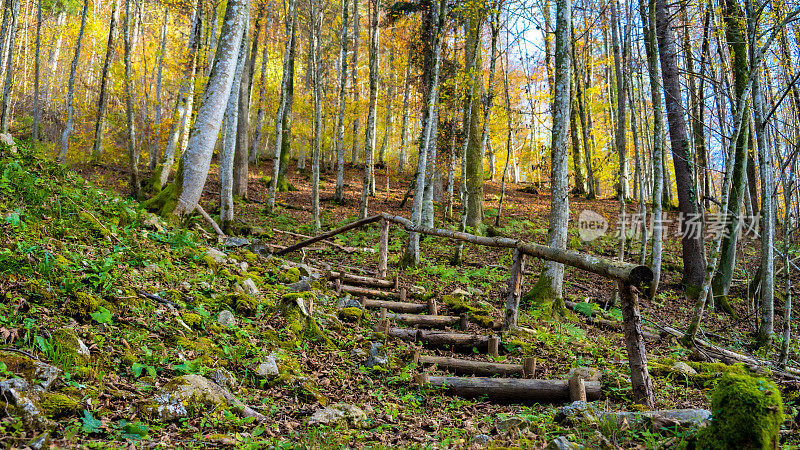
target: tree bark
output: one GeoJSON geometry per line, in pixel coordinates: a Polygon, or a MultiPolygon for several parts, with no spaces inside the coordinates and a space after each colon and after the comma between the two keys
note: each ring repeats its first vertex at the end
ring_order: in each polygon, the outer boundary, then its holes
{"type": "Polygon", "coordinates": [[[77,70],[77,66],[79,61],[82,42],[86,22],[88,5],[88,0],[84,0],[81,16],[81,21],[73,59],[70,72],[70,76],[68,84],[67,103],[67,117],[65,129],[62,134],[61,147],[57,160],[61,164],[65,164],[69,144],[69,140],[74,122],[74,107],[73,103],[75,78],[77,70]]]}
{"type": "Polygon", "coordinates": [[[339,107],[336,132],[336,183],[334,197],[336,201],[343,201],[344,177],[344,141],[347,79],[347,62],[349,5],[348,0],[341,0],[341,14],[342,28],[340,34],[340,39],[341,43],[339,60],[340,68],[340,74],[338,100],[339,107]]]}
{"type": "Polygon", "coordinates": [[[139,177],[139,150],[136,145],[135,138],[135,126],[134,119],[132,65],[131,58],[133,42],[132,40],[131,13],[131,0],[125,0],[125,28],[124,32],[125,48],[125,82],[126,112],[127,148],[130,176],[130,184],[132,196],[138,200],[141,195],[141,189],[139,177]]]}
{"type": "Polygon", "coordinates": [[[370,20],[369,39],[369,105],[365,139],[365,159],[364,178],[362,188],[362,193],[359,211],[359,218],[367,218],[369,199],[374,181],[374,156],[376,140],[377,97],[379,56],[378,52],[379,30],[378,26],[380,15],[379,0],[368,0],[368,15],[370,20]]]}
{"type": "MultiPolygon", "coordinates": [[[[570,396],[569,382],[565,380],[545,380],[474,377],[427,377],[427,382],[436,387],[442,387],[454,394],[466,397],[481,397],[486,396],[490,399],[520,403],[564,403],[572,400],[570,396]]],[[[586,381],[585,385],[587,400],[591,401],[599,399],[601,394],[601,383],[597,381],[586,381]]]]}
{"type": "Polygon", "coordinates": [[[320,217],[319,182],[320,171],[321,120],[321,85],[319,72],[320,68],[320,45],[319,41],[320,37],[321,19],[319,9],[320,7],[319,0],[309,0],[310,30],[310,46],[312,66],[313,102],[314,107],[313,132],[312,181],[312,217],[313,229],[318,232],[321,228],[320,217]]]}
{"type": "Polygon", "coordinates": [[[662,68],[662,77],[672,148],[673,160],[676,176],[680,211],[684,217],[681,225],[682,241],[682,256],[684,267],[683,283],[690,298],[696,298],[703,281],[706,263],[702,234],[688,225],[690,219],[699,220],[699,207],[692,173],[688,139],[678,70],[676,59],[677,54],[673,35],[670,26],[669,11],[665,0],[655,0],[656,27],[660,59],[662,68]]]}
{"type": "Polygon", "coordinates": [[[119,20],[119,0],[113,0],[113,8],[109,28],[105,60],[101,74],[97,119],[95,130],[94,141],[91,156],[91,161],[98,162],[102,152],[102,143],[107,109],[108,81],[111,62],[115,48],[115,38],[117,21],[119,20]]]}
{"type": "Polygon", "coordinates": [[[5,72],[6,76],[3,93],[2,106],[2,112],[0,112],[0,132],[7,133],[11,119],[11,94],[14,84],[14,60],[13,53],[16,47],[15,42],[17,32],[20,0],[7,0],[5,10],[11,9],[11,19],[8,30],[8,48],[6,58],[5,72]]]}

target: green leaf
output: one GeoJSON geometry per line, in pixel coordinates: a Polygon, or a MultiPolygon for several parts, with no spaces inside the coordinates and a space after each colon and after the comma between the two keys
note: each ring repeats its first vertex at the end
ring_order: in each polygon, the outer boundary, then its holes
{"type": "Polygon", "coordinates": [[[142,372],[145,367],[145,365],[138,363],[133,363],[131,367],[132,372],[136,378],[140,377],[142,372]]]}
{"type": "Polygon", "coordinates": [[[577,302],[574,308],[574,312],[588,316],[592,316],[594,313],[594,311],[591,305],[587,302],[577,302]]]}
{"type": "Polygon", "coordinates": [[[139,440],[148,435],[149,429],[146,425],[141,422],[137,421],[138,422],[128,423],[124,424],[122,429],[123,433],[122,436],[127,439],[139,440]]]}
{"type": "Polygon", "coordinates": [[[84,410],[84,416],[81,418],[82,422],[82,429],[86,434],[96,433],[100,432],[100,426],[102,426],[102,422],[94,417],[88,410],[84,410]]]}
{"type": "Polygon", "coordinates": [[[180,364],[174,365],[172,366],[173,370],[187,374],[191,374],[197,372],[200,366],[199,360],[194,360],[192,361],[186,361],[180,364]]]}
{"type": "Polygon", "coordinates": [[[95,313],[91,313],[91,317],[97,322],[101,324],[112,324],[112,315],[108,309],[102,306],[101,305],[95,313]]]}

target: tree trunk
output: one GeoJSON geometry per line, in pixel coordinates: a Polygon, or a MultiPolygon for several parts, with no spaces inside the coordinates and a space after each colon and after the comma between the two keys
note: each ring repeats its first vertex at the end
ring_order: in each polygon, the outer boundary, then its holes
{"type": "Polygon", "coordinates": [[[183,78],[180,86],[173,116],[173,120],[162,160],[156,167],[153,176],[151,191],[158,192],[166,185],[174,162],[179,143],[181,143],[181,153],[183,149],[186,138],[181,141],[181,135],[188,136],[194,97],[194,89],[200,41],[200,35],[202,24],[202,3],[197,0],[190,25],[188,44],[188,51],[185,62],[183,78]]]}
{"type": "Polygon", "coordinates": [[[187,148],[183,155],[177,176],[171,188],[167,188],[149,202],[149,206],[157,208],[164,214],[188,214],[195,209],[201,196],[209,170],[212,155],[221,126],[226,104],[229,99],[235,73],[243,33],[245,26],[244,22],[249,6],[249,0],[230,0],[227,6],[213,67],[189,139],[187,148]]]}
{"type": "Polygon", "coordinates": [[[388,62],[389,70],[388,82],[384,82],[387,84],[386,103],[385,130],[379,153],[378,164],[382,166],[388,166],[387,161],[387,148],[390,144],[393,126],[393,110],[394,90],[396,82],[394,74],[395,46],[395,28],[392,28],[391,38],[389,43],[390,49],[388,62]]]}
{"type": "MultiPolygon", "coordinates": [[[[567,143],[569,138],[569,122],[571,102],[570,77],[571,0],[557,0],[556,6],[555,67],[555,74],[551,148],[551,207],[547,245],[559,249],[566,249],[567,239],[567,227],[569,216],[569,196],[567,143]]],[[[539,282],[548,289],[545,295],[552,298],[561,299],[563,295],[562,289],[564,272],[563,264],[547,261],[541,276],[545,279],[539,282]]]]}
{"type": "MultiPolygon", "coordinates": [[[[617,152],[619,156],[619,194],[623,200],[630,198],[628,182],[628,176],[626,126],[627,78],[626,74],[630,33],[626,33],[623,44],[619,29],[620,17],[618,0],[611,0],[612,41],[614,57],[617,103],[617,112],[616,116],[617,122],[615,135],[617,152]]],[[[630,24],[630,19],[626,22],[630,24]]]]}
{"type": "MultiPolygon", "coordinates": [[[[738,136],[733,164],[733,183],[731,190],[729,205],[730,218],[727,222],[726,234],[723,240],[720,258],[720,266],[712,282],[712,290],[716,306],[724,308],[727,303],[727,295],[733,275],[733,268],[736,262],[736,258],[739,224],[741,217],[741,206],[747,189],[749,132],[750,126],[744,126],[738,136]]],[[[733,71],[735,98],[739,98],[746,89],[749,82],[748,47],[746,39],[746,28],[744,13],[739,5],[738,0],[726,0],[724,17],[726,26],[726,35],[733,71]]],[[[743,119],[745,125],[750,122],[749,110],[745,109],[743,119]]],[[[737,105],[731,105],[734,110],[737,105]]]]}
{"type": "Polygon", "coordinates": [[[233,177],[233,194],[244,198],[248,196],[249,150],[250,111],[255,60],[257,56],[258,43],[264,9],[260,8],[254,24],[255,28],[253,32],[251,49],[246,55],[239,90],[238,111],[238,121],[236,137],[236,151],[234,156],[233,177]]]}
{"type": "MultiPolygon", "coordinates": [[[[313,131],[312,184],[312,218],[314,231],[317,232],[321,229],[320,216],[319,193],[320,153],[321,129],[321,96],[319,68],[320,61],[319,57],[320,47],[320,28],[321,12],[317,11],[320,6],[317,0],[309,0],[310,12],[310,46],[311,53],[314,114],[313,131]]],[[[375,20],[377,21],[377,11],[375,20]]]]}
{"type": "Polygon", "coordinates": [[[41,113],[40,96],[40,44],[41,36],[42,14],[42,0],[37,0],[37,17],[35,41],[34,93],[34,110],[32,128],[32,140],[36,143],[39,139],[39,129],[41,113]]]}
{"type": "Polygon", "coordinates": [[[249,23],[249,7],[244,12],[244,28],[236,56],[235,70],[231,87],[229,93],[223,124],[225,128],[219,164],[220,202],[220,224],[222,231],[229,234],[234,218],[234,204],[233,200],[234,188],[234,166],[238,147],[237,142],[240,108],[239,102],[248,51],[249,23]]]}
{"type": "Polygon", "coordinates": [[[286,41],[284,55],[283,71],[279,104],[276,116],[276,137],[273,161],[272,176],[269,188],[267,202],[267,211],[272,211],[276,200],[276,193],[279,189],[281,181],[281,172],[285,172],[284,163],[288,163],[289,138],[291,121],[291,112],[293,101],[295,44],[298,11],[297,6],[297,0],[290,0],[286,21],[286,41]]]}
{"type": "Polygon", "coordinates": [[[153,148],[148,165],[150,170],[154,170],[161,156],[160,154],[161,144],[160,140],[162,120],[162,111],[163,107],[162,102],[163,64],[166,49],[169,19],[169,7],[165,5],[161,35],[162,36],[158,59],[157,68],[156,85],[155,100],[156,104],[155,109],[155,125],[157,132],[153,148]]]}
{"type": "Polygon", "coordinates": [[[125,0],[125,28],[124,32],[125,48],[125,82],[126,112],[127,148],[130,176],[130,184],[132,196],[138,200],[141,195],[141,190],[139,176],[139,150],[136,145],[135,138],[135,131],[133,103],[133,85],[131,56],[133,43],[132,39],[131,14],[131,0],[125,0]]]}
{"type": "Polygon", "coordinates": [[[369,105],[365,139],[365,158],[364,179],[362,189],[362,194],[359,211],[359,218],[367,217],[370,192],[373,181],[374,157],[376,138],[377,97],[378,73],[378,50],[379,30],[378,26],[380,14],[379,7],[379,0],[368,0],[368,15],[370,20],[369,39],[369,105]]]}
{"type": "Polygon", "coordinates": [[[343,201],[344,177],[344,142],[346,101],[347,73],[348,18],[349,8],[348,0],[341,0],[341,15],[342,27],[340,35],[341,44],[339,61],[340,65],[340,74],[338,100],[339,107],[336,134],[336,169],[337,171],[334,198],[337,201],[343,201]]]}
{"type": "Polygon", "coordinates": [[[482,66],[480,53],[482,48],[479,44],[483,19],[478,3],[470,4],[472,9],[466,22],[466,45],[469,50],[467,65],[471,71],[479,72],[475,75],[470,74],[470,86],[468,90],[473,94],[467,96],[468,106],[471,110],[469,116],[470,120],[465,122],[467,143],[466,150],[466,226],[478,228],[483,223],[483,185],[484,181],[483,164],[483,157],[481,153],[480,118],[480,105],[477,94],[482,91],[482,78],[479,71],[482,66]]]}
{"type": "Polygon", "coordinates": [[[352,74],[352,82],[354,111],[352,145],[351,164],[355,165],[357,163],[358,155],[360,120],[360,107],[359,103],[360,99],[360,87],[358,83],[358,51],[360,36],[360,29],[359,4],[361,0],[353,0],[353,53],[351,66],[352,74]]]}
{"type": "Polygon", "coordinates": [[[405,172],[405,165],[407,161],[408,127],[408,109],[410,85],[411,85],[410,80],[412,64],[412,51],[413,47],[409,45],[409,50],[407,56],[404,84],[403,105],[403,109],[401,127],[401,135],[400,152],[398,164],[398,173],[402,176],[405,172]]]}
{"type": "MultiPolygon", "coordinates": [[[[435,115],[435,107],[438,102],[439,84],[439,73],[441,61],[441,42],[444,25],[446,4],[444,0],[439,3],[434,3],[433,6],[437,20],[435,29],[432,35],[433,63],[430,71],[426,73],[428,78],[425,84],[429,87],[425,93],[425,108],[423,112],[422,126],[422,135],[419,141],[419,153],[415,185],[415,192],[412,207],[411,221],[413,225],[420,226],[422,222],[423,190],[424,190],[428,148],[432,144],[435,115]]],[[[420,255],[419,244],[419,233],[410,232],[408,246],[401,264],[405,266],[416,266],[419,262],[420,255]]]]}
{"type": "Polygon", "coordinates": [[[578,62],[575,47],[575,43],[573,42],[572,50],[573,78],[575,82],[574,90],[577,103],[578,112],[581,124],[581,129],[583,141],[583,147],[585,155],[586,172],[587,198],[591,200],[596,198],[595,186],[596,184],[594,172],[592,166],[592,146],[593,142],[590,138],[589,128],[587,120],[587,112],[584,105],[585,91],[582,85],[581,80],[583,69],[579,70],[578,62]]]}
{"type": "Polygon", "coordinates": [[[60,164],[65,164],[70,136],[74,122],[74,108],[73,103],[75,78],[80,55],[82,41],[86,23],[88,4],[88,0],[84,0],[81,16],[81,23],[76,44],[74,57],[71,65],[70,76],[68,84],[67,103],[67,117],[65,129],[62,134],[61,147],[57,160],[60,164]]]}
{"type": "Polygon", "coordinates": [[[8,47],[6,59],[5,72],[6,76],[2,102],[2,112],[0,112],[0,132],[4,133],[8,133],[9,124],[11,120],[11,93],[14,83],[14,67],[13,63],[14,59],[13,54],[16,46],[15,44],[18,22],[20,0],[7,0],[6,5],[6,11],[11,10],[11,19],[8,30],[8,47]]]}
{"type": "Polygon", "coordinates": [[[684,270],[683,283],[690,298],[696,298],[702,283],[705,272],[706,262],[702,234],[688,224],[690,219],[698,220],[699,207],[692,173],[688,139],[677,64],[676,59],[677,54],[673,35],[670,26],[669,11],[665,0],[656,0],[655,6],[657,38],[662,69],[662,75],[675,171],[676,175],[680,211],[684,217],[681,226],[684,270]]]}
{"type": "MultiPolygon", "coordinates": [[[[256,123],[254,130],[253,138],[250,145],[249,156],[249,163],[256,164],[259,157],[263,132],[262,131],[266,114],[265,109],[265,95],[267,91],[266,84],[267,64],[269,60],[269,53],[268,38],[265,31],[265,36],[263,45],[259,87],[259,98],[258,109],[256,117],[256,123]]],[[[267,145],[270,138],[267,135],[267,145]]],[[[251,64],[255,64],[254,57],[251,64]]]]}
{"type": "Polygon", "coordinates": [[[113,8],[110,21],[105,60],[101,74],[97,119],[95,130],[94,140],[91,158],[92,162],[98,162],[102,152],[102,143],[105,124],[105,119],[107,110],[108,82],[110,68],[115,48],[115,38],[117,21],[119,20],[119,0],[113,0],[113,8]]]}

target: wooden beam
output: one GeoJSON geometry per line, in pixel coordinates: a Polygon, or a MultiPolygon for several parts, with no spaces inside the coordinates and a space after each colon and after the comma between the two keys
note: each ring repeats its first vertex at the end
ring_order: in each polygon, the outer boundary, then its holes
{"type": "Polygon", "coordinates": [[[525,253],[519,249],[515,249],[513,262],[511,267],[506,302],[506,307],[503,325],[503,330],[508,330],[516,327],[518,320],[518,311],[521,294],[521,286],[523,278],[525,253]]]}
{"type": "Polygon", "coordinates": [[[641,326],[641,320],[636,293],[632,285],[620,279],[617,284],[620,297],[623,316],[623,330],[631,373],[631,382],[634,401],[647,406],[652,409],[654,405],[654,399],[652,385],[649,375],[647,364],[647,356],[641,326]]]}
{"type": "Polygon", "coordinates": [[[394,288],[395,284],[394,280],[388,280],[365,276],[349,274],[349,273],[338,271],[330,271],[327,275],[330,280],[340,280],[346,283],[363,285],[382,288],[394,288]]]}
{"type": "MultiPolygon", "coordinates": [[[[427,380],[423,379],[417,380],[430,385],[443,388],[450,393],[466,397],[481,397],[486,396],[490,399],[519,403],[564,403],[570,400],[569,382],[565,380],[550,380],[478,377],[444,377],[426,376],[427,380]]],[[[601,383],[597,381],[585,382],[585,387],[587,400],[592,401],[600,398],[601,390],[601,383]]]]}
{"type": "Polygon", "coordinates": [[[376,272],[376,277],[381,278],[385,278],[387,270],[388,254],[388,250],[389,230],[390,222],[382,218],[380,222],[380,238],[379,243],[378,266],[376,272]]]}
{"type": "Polygon", "coordinates": [[[351,223],[297,243],[280,250],[275,253],[277,255],[283,255],[297,250],[319,241],[324,240],[350,230],[372,223],[376,222],[381,219],[382,215],[375,215],[351,223]]]}
{"type": "Polygon", "coordinates": [[[427,310],[427,305],[423,304],[394,301],[364,299],[362,304],[366,308],[385,308],[389,311],[401,313],[420,313],[427,310]]]}
{"type": "Polygon", "coordinates": [[[417,363],[421,365],[435,365],[441,369],[456,373],[486,376],[498,375],[503,376],[516,375],[523,376],[523,365],[478,361],[446,357],[424,355],[420,355],[417,363]]]}
{"type": "Polygon", "coordinates": [[[417,314],[389,314],[387,318],[413,326],[421,326],[435,328],[441,328],[452,325],[460,321],[460,317],[456,316],[425,315],[417,314]]]}

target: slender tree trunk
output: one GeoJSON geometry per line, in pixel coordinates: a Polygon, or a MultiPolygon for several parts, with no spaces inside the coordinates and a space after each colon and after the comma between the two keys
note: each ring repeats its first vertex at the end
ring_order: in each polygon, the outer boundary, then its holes
{"type": "Polygon", "coordinates": [[[184,149],[186,138],[181,141],[181,136],[188,136],[194,97],[194,90],[202,25],[202,3],[197,0],[190,25],[187,56],[185,61],[183,77],[179,90],[173,115],[173,119],[162,160],[155,168],[151,188],[151,192],[158,192],[166,185],[174,162],[179,143],[181,144],[181,154],[184,149]]]}
{"type": "MultiPolygon", "coordinates": [[[[483,157],[481,153],[480,116],[481,106],[475,93],[480,93],[483,79],[480,73],[470,77],[470,90],[473,94],[467,98],[471,109],[470,120],[464,124],[467,128],[466,175],[466,192],[467,196],[466,219],[466,226],[477,228],[483,223],[483,185],[484,181],[483,164],[483,157]]],[[[470,50],[467,65],[471,71],[479,71],[482,66],[480,53],[481,49],[479,43],[483,21],[482,14],[479,10],[480,6],[476,1],[470,4],[471,11],[466,22],[466,45],[470,50]]]]}
{"type": "MultiPolygon", "coordinates": [[[[566,249],[569,212],[568,156],[567,147],[569,136],[569,120],[571,103],[570,72],[571,0],[556,0],[555,70],[551,149],[551,205],[547,245],[560,249],[566,249]]],[[[546,296],[560,300],[564,296],[562,291],[564,271],[563,263],[546,262],[539,284],[546,287],[546,296]]]]}
{"type": "Polygon", "coordinates": [[[369,85],[369,106],[365,140],[365,165],[364,180],[360,207],[359,218],[366,218],[368,213],[368,205],[371,188],[371,183],[373,183],[373,164],[376,136],[377,94],[378,74],[378,50],[379,30],[378,25],[380,13],[379,8],[379,0],[368,0],[368,15],[370,20],[369,41],[369,66],[370,70],[369,85]]]}
{"type": "Polygon", "coordinates": [[[358,50],[360,38],[360,27],[359,4],[361,0],[353,0],[353,51],[351,67],[352,73],[353,104],[354,108],[353,131],[352,143],[351,164],[356,165],[358,158],[358,152],[360,128],[360,87],[358,83],[358,50]]]}
{"type": "Polygon", "coordinates": [[[340,62],[340,74],[338,98],[339,107],[336,134],[336,169],[337,171],[334,198],[337,201],[343,201],[344,177],[344,141],[347,79],[347,67],[348,21],[349,5],[348,0],[341,0],[341,16],[342,26],[340,37],[341,42],[339,64],[340,62]]]}
{"type": "MultiPolygon", "coordinates": [[[[425,181],[425,171],[427,164],[427,147],[432,144],[435,115],[435,107],[438,102],[439,84],[439,73],[441,61],[441,42],[445,19],[446,0],[441,0],[441,4],[434,2],[433,6],[437,20],[435,29],[431,36],[432,40],[433,58],[431,70],[426,73],[428,79],[426,83],[428,87],[425,97],[425,107],[423,111],[423,120],[422,135],[420,140],[415,192],[412,208],[411,220],[416,227],[422,223],[422,207],[423,195],[419,195],[423,192],[425,181]]],[[[402,263],[406,266],[416,266],[419,262],[420,255],[419,242],[419,233],[410,232],[409,241],[402,263]]]]}
{"type": "Polygon", "coordinates": [[[267,210],[271,212],[273,210],[280,182],[281,172],[287,169],[282,167],[284,157],[288,159],[288,148],[290,119],[293,100],[294,54],[296,45],[295,40],[297,21],[297,0],[291,0],[288,7],[286,23],[286,38],[280,98],[276,119],[276,138],[271,182],[269,188],[267,203],[267,210]],[[285,145],[283,140],[287,141],[285,145]]]}
{"type": "Polygon", "coordinates": [[[159,209],[162,214],[187,214],[195,210],[202,193],[209,170],[212,155],[222,123],[223,117],[233,84],[236,67],[249,4],[249,0],[229,0],[226,10],[218,46],[215,55],[214,64],[192,129],[187,148],[183,155],[176,179],[173,184],[166,188],[156,197],[150,200],[147,206],[151,209],[159,209]]]}
{"type": "Polygon", "coordinates": [[[136,145],[135,138],[135,133],[133,95],[132,65],[131,60],[132,48],[131,5],[131,0],[125,0],[125,27],[124,31],[125,49],[124,61],[125,67],[125,82],[126,112],[127,148],[130,176],[130,184],[132,196],[137,199],[140,198],[141,191],[139,176],[139,150],[136,145]]]}
{"type": "Polygon", "coordinates": [[[61,147],[57,160],[60,164],[65,164],[70,136],[74,122],[74,107],[73,102],[75,78],[79,61],[82,41],[86,23],[88,4],[88,0],[84,0],[81,16],[81,23],[76,44],[74,57],[71,65],[70,76],[68,84],[67,103],[67,117],[65,129],[62,134],[61,147]]]}
{"type": "Polygon", "coordinates": [[[689,219],[698,220],[699,209],[695,186],[693,182],[688,138],[676,59],[676,48],[670,24],[669,13],[665,0],[655,0],[657,38],[662,69],[662,76],[672,148],[673,158],[678,188],[679,208],[685,219],[681,225],[684,270],[683,283],[690,298],[696,298],[703,281],[706,264],[702,233],[689,225],[689,219]]]}
{"type": "MultiPolygon", "coordinates": [[[[259,99],[256,123],[252,140],[250,145],[249,156],[249,163],[256,164],[259,157],[263,132],[262,131],[266,114],[265,107],[265,102],[264,98],[267,91],[266,84],[267,66],[269,53],[268,38],[265,31],[265,36],[263,44],[259,86],[259,99]]],[[[255,59],[253,59],[252,64],[255,64],[255,59]]],[[[268,136],[267,143],[268,145],[268,136]]]]}
{"type": "Polygon", "coordinates": [[[53,90],[52,85],[56,77],[58,66],[60,51],[62,47],[64,30],[66,27],[66,10],[60,10],[57,16],[55,27],[58,30],[54,41],[51,45],[47,63],[46,72],[45,91],[43,96],[46,104],[49,106],[53,90]]]}
{"type": "Polygon", "coordinates": [[[169,19],[169,7],[165,5],[161,33],[162,37],[159,52],[157,67],[155,98],[155,122],[156,136],[148,165],[150,170],[154,170],[161,157],[160,153],[161,149],[161,131],[163,110],[162,99],[163,67],[163,63],[166,50],[167,39],[169,19]]]}
{"type": "Polygon", "coordinates": [[[98,162],[102,152],[102,143],[107,109],[108,83],[110,67],[114,53],[115,45],[116,26],[119,19],[119,0],[113,0],[113,8],[110,21],[105,60],[101,74],[99,99],[98,102],[98,112],[91,158],[92,162],[98,162]]]}
{"type": "MultiPolygon", "coordinates": [[[[238,123],[236,129],[236,148],[234,156],[233,173],[233,195],[246,198],[248,194],[249,152],[250,109],[253,77],[254,73],[254,64],[257,53],[259,36],[264,9],[260,7],[254,24],[255,28],[252,37],[252,45],[249,52],[245,49],[243,73],[239,84],[238,115],[238,123]]],[[[243,41],[247,40],[247,33],[245,33],[243,41]]]]}
{"type": "Polygon", "coordinates": [[[581,123],[581,129],[583,141],[585,157],[586,171],[587,199],[596,199],[595,185],[596,185],[594,172],[592,166],[592,141],[589,136],[589,128],[587,120],[587,112],[584,105],[585,91],[581,83],[582,72],[579,68],[575,47],[575,43],[573,40],[572,53],[573,73],[575,95],[579,118],[581,123]]]}
{"type": "Polygon", "coordinates": [[[321,128],[322,128],[321,117],[321,86],[319,72],[320,59],[319,55],[320,49],[320,12],[317,11],[320,7],[318,0],[309,0],[310,12],[310,44],[312,55],[311,61],[312,65],[313,100],[314,106],[313,139],[312,174],[312,219],[315,232],[319,232],[321,228],[320,217],[319,188],[320,156],[321,128]]]}
{"type": "Polygon", "coordinates": [[[404,84],[403,105],[403,109],[401,127],[401,135],[400,152],[398,164],[398,173],[402,176],[405,172],[405,166],[407,162],[408,126],[408,120],[410,81],[412,62],[412,53],[413,47],[409,46],[409,50],[407,56],[404,84]]]}
{"type": "Polygon", "coordinates": [[[628,163],[626,130],[627,86],[628,78],[626,74],[630,33],[626,32],[623,43],[620,34],[620,17],[618,0],[611,0],[612,39],[615,67],[615,72],[617,103],[617,123],[615,136],[616,140],[616,146],[619,157],[619,195],[625,199],[630,197],[628,182],[628,163]]]}
{"type": "Polygon", "coordinates": [[[6,78],[3,93],[3,98],[2,111],[0,114],[0,132],[7,133],[11,119],[11,94],[14,83],[14,59],[13,52],[16,46],[15,43],[17,31],[20,2],[19,0],[8,0],[6,7],[7,9],[10,5],[12,10],[11,15],[12,16],[10,26],[8,30],[8,46],[5,69],[6,78]]]}
{"type": "Polygon", "coordinates": [[[35,41],[34,93],[34,110],[32,128],[32,140],[36,143],[39,139],[39,129],[41,113],[40,96],[40,45],[42,18],[42,0],[37,0],[37,17],[35,41]]]}
{"type": "Polygon", "coordinates": [[[387,148],[390,144],[393,126],[393,110],[394,90],[396,82],[394,75],[395,45],[395,28],[392,28],[390,40],[390,49],[388,63],[389,69],[389,73],[387,85],[386,102],[385,130],[379,153],[378,164],[382,166],[387,166],[387,148]]]}

